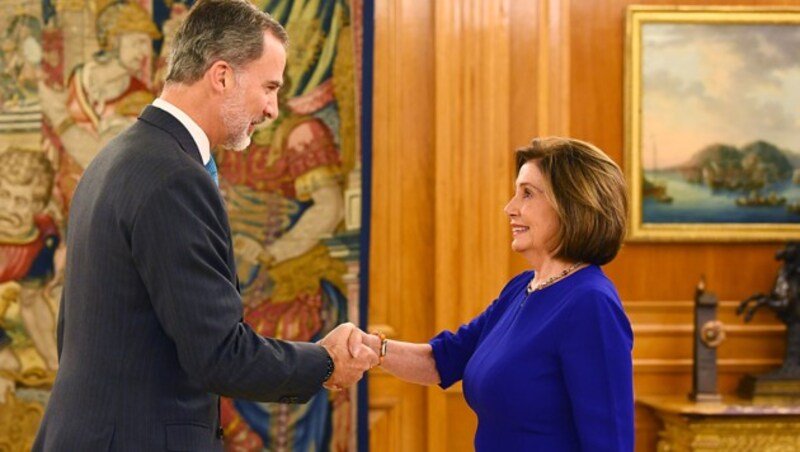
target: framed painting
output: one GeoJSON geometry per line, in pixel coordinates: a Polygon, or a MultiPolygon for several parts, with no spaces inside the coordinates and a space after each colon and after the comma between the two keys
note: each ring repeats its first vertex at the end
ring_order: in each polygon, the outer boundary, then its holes
{"type": "Polygon", "coordinates": [[[800,240],[800,107],[800,8],[704,7],[664,7],[632,6],[627,9],[625,109],[625,162],[631,206],[628,239],[644,241],[775,241],[800,240]]]}

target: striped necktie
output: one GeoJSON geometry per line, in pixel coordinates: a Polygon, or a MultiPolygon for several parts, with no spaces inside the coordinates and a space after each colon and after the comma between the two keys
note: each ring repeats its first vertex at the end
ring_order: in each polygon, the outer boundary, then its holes
{"type": "Polygon", "coordinates": [[[219,186],[218,173],[216,164],[213,155],[210,155],[209,161],[204,165],[206,170],[212,178],[217,186],[219,186]]]}

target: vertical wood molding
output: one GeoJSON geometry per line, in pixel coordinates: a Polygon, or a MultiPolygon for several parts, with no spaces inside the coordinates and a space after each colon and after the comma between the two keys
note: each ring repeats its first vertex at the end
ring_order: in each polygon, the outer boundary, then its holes
{"type": "Polygon", "coordinates": [[[371,397],[369,411],[368,415],[369,419],[368,423],[370,432],[370,450],[389,450],[394,451],[403,450],[400,438],[403,433],[403,427],[400,421],[399,405],[401,404],[397,397],[376,396],[371,397]]]}
{"type": "Polygon", "coordinates": [[[541,1],[512,1],[511,5],[510,24],[510,77],[508,89],[510,93],[510,143],[513,149],[526,145],[539,134],[540,124],[540,111],[547,112],[544,108],[539,107],[542,98],[540,94],[540,81],[541,53],[539,48],[542,37],[540,31],[541,1]]]}
{"type": "MultiPolygon", "coordinates": [[[[435,272],[433,277],[435,288],[435,330],[453,329],[481,312],[496,296],[508,278],[510,254],[508,221],[502,210],[510,195],[513,182],[512,149],[509,140],[510,106],[510,0],[436,0],[434,13],[435,47],[435,162],[435,272]]],[[[428,418],[437,421],[429,423],[428,450],[448,450],[448,418],[446,395],[438,388],[432,388],[428,393],[428,418]]]]}
{"type": "Polygon", "coordinates": [[[538,90],[538,134],[544,136],[551,135],[570,136],[570,107],[570,35],[569,31],[570,17],[570,0],[538,0],[539,7],[538,26],[539,31],[538,48],[539,67],[538,90]]]}
{"type": "MultiPolygon", "coordinates": [[[[375,5],[375,54],[373,101],[373,147],[370,263],[369,274],[369,325],[388,325],[397,339],[418,342],[429,339],[433,330],[433,280],[430,275],[434,272],[431,243],[434,239],[434,93],[433,0],[376,0],[375,5]]],[[[383,413],[370,428],[372,450],[397,451],[425,450],[427,438],[426,413],[426,388],[403,383],[377,369],[370,372],[369,403],[375,413],[383,413]],[[387,400],[401,401],[390,410],[386,409],[387,400]]]]}
{"type": "Polygon", "coordinates": [[[497,294],[508,277],[508,263],[510,254],[508,221],[502,210],[509,197],[513,183],[512,150],[509,141],[509,33],[508,0],[448,0],[435,2],[436,119],[435,270],[436,329],[452,328],[481,311],[497,294]]]}
{"type": "Polygon", "coordinates": [[[370,244],[369,293],[369,323],[388,324],[389,306],[383,302],[393,288],[391,275],[398,274],[399,261],[390,259],[391,252],[390,243],[400,240],[398,226],[390,219],[391,211],[389,206],[399,203],[399,191],[391,189],[398,177],[396,173],[399,169],[395,161],[397,154],[399,132],[396,123],[396,107],[398,94],[395,88],[396,58],[390,57],[398,53],[398,41],[401,37],[398,28],[397,3],[377,1],[375,5],[375,37],[374,68],[375,78],[373,90],[373,160],[372,164],[373,180],[371,213],[370,218],[373,237],[370,244]]]}
{"type": "Polygon", "coordinates": [[[427,388],[427,416],[429,420],[428,425],[427,450],[432,451],[441,451],[450,450],[448,447],[447,428],[448,416],[446,398],[446,394],[437,386],[432,386],[427,388]]]}
{"type": "Polygon", "coordinates": [[[372,236],[371,240],[370,295],[369,323],[392,325],[399,339],[417,341],[428,339],[433,328],[433,307],[430,301],[433,296],[433,266],[430,243],[434,238],[434,115],[433,2],[417,0],[376,1],[376,32],[373,143],[373,199],[371,208],[372,236]]]}

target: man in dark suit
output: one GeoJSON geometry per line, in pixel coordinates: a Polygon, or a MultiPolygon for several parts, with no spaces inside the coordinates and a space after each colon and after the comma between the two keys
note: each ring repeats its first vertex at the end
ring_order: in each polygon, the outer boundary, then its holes
{"type": "Polygon", "coordinates": [[[243,321],[229,223],[219,189],[210,148],[219,145],[241,150],[247,146],[255,125],[278,116],[277,92],[283,82],[287,37],[282,26],[245,0],[200,0],[191,11],[174,39],[165,88],[159,99],[143,111],[138,122],[108,144],[87,168],[76,191],[70,214],[65,285],[59,314],[58,335],[60,367],[34,447],[34,451],[169,450],[222,450],[222,435],[219,420],[219,395],[261,401],[304,403],[324,385],[333,389],[354,384],[379,358],[363,343],[353,324],[341,325],[316,344],[280,341],[259,336],[243,321]]]}

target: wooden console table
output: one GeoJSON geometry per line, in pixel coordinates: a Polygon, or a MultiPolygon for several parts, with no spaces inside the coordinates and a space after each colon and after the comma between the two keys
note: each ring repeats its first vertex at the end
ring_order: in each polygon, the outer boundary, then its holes
{"type": "Polygon", "coordinates": [[[735,398],[724,398],[720,403],[694,403],[685,396],[643,396],[636,399],[638,403],[652,410],[663,424],[663,428],[659,433],[658,452],[707,451],[750,451],[769,452],[800,451],[800,404],[755,404],[751,401],[735,398]]]}

